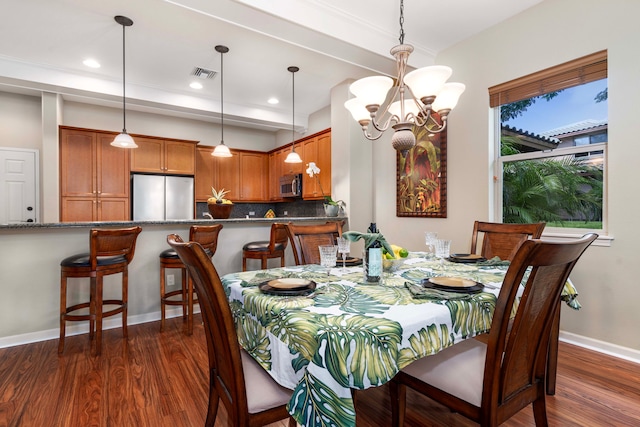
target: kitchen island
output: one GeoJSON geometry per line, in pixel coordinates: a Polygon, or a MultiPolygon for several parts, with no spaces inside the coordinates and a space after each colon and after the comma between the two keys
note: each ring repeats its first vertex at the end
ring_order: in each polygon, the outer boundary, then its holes
{"type": "MultiPolygon", "coordinates": [[[[219,236],[218,248],[213,260],[220,276],[242,270],[242,246],[249,241],[268,240],[271,224],[275,222],[322,223],[332,220],[345,220],[345,231],[348,227],[348,217],[281,217],[277,218],[235,218],[222,220],[127,221],[121,222],[33,223],[0,225],[0,286],[3,296],[0,300],[0,310],[2,317],[0,324],[0,347],[4,347],[57,338],[59,334],[60,261],[69,255],[89,251],[89,229],[94,228],[108,228],[141,226],[143,230],[138,238],[134,258],[129,268],[129,296],[128,319],[129,325],[160,320],[159,282],[159,254],[168,247],[165,239],[168,234],[175,233],[187,240],[191,225],[224,224],[219,236]]],[[[68,304],[88,300],[88,279],[69,279],[68,304]]],[[[120,274],[104,278],[104,298],[120,294],[120,274]]],[[[67,335],[88,333],[88,322],[74,322],[67,325],[67,335]]],[[[104,329],[119,327],[122,323],[118,315],[105,320],[104,329]]],[[[286,265],[294,265],[293,254],[289,246],[286,252],[286,265]]],[[[168,274],[174,274],[176,286],[181,282],[180,270],[168,270],[168,274]]],[[[248,260],[248,269],[260,269],[258,260],[248,260]]],[[[181,309],[177,307],[167,311],[168,317],[181,314],[181,309]]],[[[279,259],[270,260],[270,266],[279,266],[279,259]]]]}

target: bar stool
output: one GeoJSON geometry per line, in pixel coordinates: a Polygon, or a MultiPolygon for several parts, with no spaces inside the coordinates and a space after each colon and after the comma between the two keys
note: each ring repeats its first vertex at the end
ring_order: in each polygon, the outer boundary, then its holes
{"type": "Polygon", "coordinates": [[[91,229],[90,234],[90,252],[70,256],[61,261],[60,316],[60,337],[58,351],[60,355],[64,350],[64,345],[66,321],[82,321],[89,320],[89,336],[92,341],[95,335],[95,355],[101,355],[102,326],[103,318],[122,313],[122,322],[123,336],[127,338],[128,267],[134,256],[136,242],[138,235],[142,230],[140,226],[122,229],[91,229]],[[75,278],[84,277],[90,277],[90,302],[84,302],[67,307],[67,281],[69,277],[75,278]],[[103,276],[117,273],[122,273],[122,286],[121,299],[115,299],[103,300],[103,276]],[[85,308],[89,308],[89,314],[71,314],[76,311],[85,308]],[[104,305],[116,305],[114,309],[104,311],[104,305]]]}
{"type": "MultiPolygon", "coordinates": [[[[193,305],[199,301],[193,297],[194,292],[192,283],[188,276],[187,270],[174,249],[170,248],[165,250],[159,255],[160,261],[160,291],[161,313],[161,331],[164,331],[167,305],[176,306],[182,306],[182,312],[183,320],[187,320],[187,334],[191,336],[193,329],[193,305]],[[171,268],[180,269],[182,278],[181,283],[181,288],[170,292],[166,292],[166,276],[165,272],[167,268],[171,268]],[[174,298],[179,295],[181,298],[174,298]]],[[[191,226],[189,234],[189,241],[195,241],[202,245],[209,257],[212,257],[216,251],[219,232],[223,227],[222,223],[213,225],[201,226],[191,226]]]]}
{"type": "Polygon", "coordinates": [[[243,250],[242,271],[246,271],[246,259],[261,259],[261,269],[267,269],[267,260],[273,258],[281,258],[281,267],[285,267],[285,255],[284,253],[288,243],[288,237],[286,224],[280,223],[273,223],[271,228],[270,241],[261,241],[249,242],[243,246],[243,250]]]}

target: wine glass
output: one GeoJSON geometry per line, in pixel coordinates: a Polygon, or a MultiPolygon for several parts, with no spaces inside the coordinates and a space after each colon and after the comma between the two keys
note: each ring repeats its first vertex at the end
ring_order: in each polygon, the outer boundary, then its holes
{"type": "Polygon", "coordinates": [[[343,269],[347,268],[346,267],[345,263],[346,259],[346,254],[349,253],[350,249],[350,241],[347,239],[342,237],[338,237],[337,239],[338,251],[342,256],[343,269]]]}
{"type": "Polygon", "coordinates": [[[425,235],[425,243],[431,253],[435,251],[435,246],[437,239],[437,232],[429,232],[429,231],[424,233],[425,235]]]}

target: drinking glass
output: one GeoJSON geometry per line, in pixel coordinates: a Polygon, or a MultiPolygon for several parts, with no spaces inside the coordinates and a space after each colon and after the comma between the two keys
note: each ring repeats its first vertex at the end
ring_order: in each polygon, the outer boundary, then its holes
{"type": "Polygon", "coordinates": [[[436,257],[440,259],[442,264],[444,258],[448,258],[450,255],[450,250],[451,240],[439,239],[437,239],[435,245],[435,253],[436,257]]]}
{"type": "Polygon", "coordinates": [[[434,250],[437,238],[437,232],[431,232],[427,231],[429,232],[425,232],[425,243],[428,248],[430,252],[434,252],[434,250]]]}
{"type": "Polygon", "coordinates": [[[350,241],[347,239],[342,237],[338,237],[337,239],[338,251],[342,256],[343,269],[347,268],[346,267],[345,263],[346,259],[346,254],[349,253],[350,249],[350,241]]]}
{"type": "Polygon", "coordinates": [[[333,245],[323,245],[319,246],[320,258],[322,267],[326,267],[330,268],[336,266],[337,258],[337,246],[333,245]]]}

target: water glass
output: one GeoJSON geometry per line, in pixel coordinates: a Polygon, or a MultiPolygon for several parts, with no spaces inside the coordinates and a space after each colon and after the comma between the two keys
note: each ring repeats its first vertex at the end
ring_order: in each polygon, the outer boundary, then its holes
{"type": "Polygon", "coordinates": [[[435,245],[435,253],[436,257],[441,259],[448,258],[450,255],[450,250],[451,240],[439,239],[437,239],[435,245]]]}
{"type": "Polygon", "coordinates": [[[346,254],[349,253],[350,249],[350,241],[347,239],[342,237],[338,237],[337,239],[338,251],[341,255],[342,257],[343,269],[345,268],[345,264],[346,254]]]}
{"type": "Polygon", "coordinates": [[[332,245],[323,245],[318,247],[319,249],[321,264],[322,267],[335,267],[337,260],[337,252],[338,246],[332,245]]]}
{"type": "Polygon", "coordinates": [[[425,243],[428,248],[430,252],[434,252],[434,250],[437,238],[437,232],[429,232],[429,231],[424,233],[425,237],[425,243]]]}

